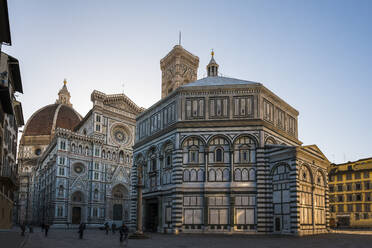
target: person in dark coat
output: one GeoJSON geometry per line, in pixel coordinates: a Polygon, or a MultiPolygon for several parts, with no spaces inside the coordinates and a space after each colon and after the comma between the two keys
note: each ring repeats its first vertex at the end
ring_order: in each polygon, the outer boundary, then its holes
{"type": "Polygon", "coordinates": [[[107,236],[109,232],[109,224],[106,222],[104,225],[106,233],[107,236]]]}
{"type": "Polygon", "coordinates": [[[45,237],[49,236],[48,235],[49,228],[49,224],[47,222],[44,226],[45,232],[45,237]]]}
{"type": "Polygon", "coordinates": [[[112,223],[112,233],[115,234],[116,228],[116,224],[114,223],[112,223]]]}
{"type": "Polygon", "coordinates": [[[24,223],[22,223],[20,227],[21,229],[21,236],[24,236],[25,234],[26,227],[24,223]]]}
{"type": "Polygon", "coordinates": [[[128,242],[128,237],[129,231],[128,227],[123,223],[119,230],[120,236],[120,245],[122,245],[125,240],[125,242],[126,246],[128,242]]]}
{"type": "Polygon", "coordinates": [[[82,222],[79,226],[79,232],[78,230],[79,235],[79,238],[82,239],[83,239],[84,230],[85,228],[85,224],[83,223],[82,222]]]}

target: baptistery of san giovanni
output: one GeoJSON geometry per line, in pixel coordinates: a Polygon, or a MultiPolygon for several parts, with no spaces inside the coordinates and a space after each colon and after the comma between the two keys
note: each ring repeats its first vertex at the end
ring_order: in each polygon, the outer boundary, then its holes
{"type": "Polygon", "coordinates": [[[132,199],[137,199],[138,193],[142,194],[141,200],[132,202],[131,213],[132,223],[142,226],[147,230],[170,233],[189,232],[257,233],[285,233],[301,235],[327,232],[328,220],[327,169],[329,162],[316,145],[303,146],[298,139],[298,111],[291,106],[260,83],[219,76],[219,66],[212,55],[211,61],[207,66],[207,77],[197,80],[197,74],[199,59],[178,44],[161,60],[162,80],[162,99],[137,116],[134,150],[134,162],[131,175],[132,185],[132,199]]]}

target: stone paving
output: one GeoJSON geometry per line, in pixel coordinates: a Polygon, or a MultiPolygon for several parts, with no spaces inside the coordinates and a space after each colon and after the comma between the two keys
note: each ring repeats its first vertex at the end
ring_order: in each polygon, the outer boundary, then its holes
{"type": "Polygon", "coordinates": [[[20,233],[21,233],[19,229],[19,231],[14,230],[10,230],[12,231],[0,232],[0,247],[3,248],[20,248],[23,242],[27,237],[27,235],[22,237],[20,233]]]}
{"type": "MultiPolygon", "coordinates": [[[[362,233],[354,232],[352,234],[336,233],[321,235],[300,237],[271,235],[235,235],[193,234],[170,235],[158,234],[149,234],[149,239],[145,240],[129,240],[128,247],[141,247],[145,248],[150,247],[163,248],[186,248],[211,247],[216,248],[229,247],[252,247],[256,248],[260,247],[277,248],[281,247],[290,248],[313,248],[322,247],[333,248],[347,248],[356,247],[360,248],[367,247],[372,247],[372,232],[366,232],[362,233]]],[[[49,247],[58,248],[95,248],[120,247],[119,242],[119,233],[113,234],[105,235],[104,231],[88,229],[85,233],[83,240],[79,240],[77,230],[50,229],[48,237],[44,237],[44,235],[39,228],[33,233],[28,235],[27,241],[22,248],[45,248],[49,247]]],[[[19,246],[3,246],[5,240],[9,238],[3,235],[0,238],[0,248],[19,248],[19,246]]],[[[18,237],[21,240],[19,233],[15,233],[18,237]]]]}

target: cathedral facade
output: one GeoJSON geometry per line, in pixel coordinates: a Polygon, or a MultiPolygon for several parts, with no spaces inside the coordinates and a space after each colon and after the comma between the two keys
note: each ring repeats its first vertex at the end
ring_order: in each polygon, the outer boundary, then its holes
{"type": "Polygon", "coordinates": [[[207,77],[196,81],[199,59],[178,45],[161,61],[162,77],[162,99],[136,117],[136,135],[134,147],[134,161],[131,175],[132,185],[131,198],[135,199],[140,189],[143,197],[141,206],[137,206],[138,201],[132,201],[131,212],[133,227],[137,221],[139,210],[143,216],[143,222],[137,224],[143,226],[145,230],[171,233],[188,232],[245,233],[284,233],[302,235],[328,232],[328,209],[327,172],[329,162],[316,145],[304,146],[298,139],[298,111],[292,107],[260,83],[218,76],[219,67],[214,58],[214,53],[207,68],[207,77]]]}
{"type": "Polygon", "coordinates": [[[48,223],[54,226],[63,226],[67,224],[78,224],[82,222],[92,225],[102,224],[107,221],[129,221],[130,192],[130,170],[132,162],[132,147],[134,142],[135,116],[143,110],[136,105],[124,94],[116,94],[108,95],[94,90],[90,97],[94,107],[83,118],[73,110],[70,101],[70,96],[65,84],[59,94],[56,104],[49,105],[36,112],[30,119],[25,128],[20,158],[23,163],[21,170],[29,172],[28,195],[21,196],[25,202],[24,207],[20,210],[26,222],[43,223],[48,223]],[[52,108],[56,110],[44,110],[52,108]],[[39,128],[43,125],[47,127],[39,128]],[[51,124],[47,125],[48,120],[51,124]]]}

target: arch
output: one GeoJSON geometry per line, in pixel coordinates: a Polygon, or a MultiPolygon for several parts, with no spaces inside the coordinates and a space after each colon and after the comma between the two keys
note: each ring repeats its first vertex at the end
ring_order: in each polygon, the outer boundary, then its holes
{"type": "Polygon", "coordinates": [[[214,158],[215,161],[213,162],[223,162],[224,160],[224,151],[223,147],[217,147],[214,152],[214,156],[215,160],[214,158]]]}
{"type": "Polygon", "coordinates": [[[85,201],[84,193],[81,191],[75,191],[71,196],[71,202],[78,203],[84,203],[85,201]]]}
{"type": "Polygon", "coordinates": [[[299,173],[299,177],[300,181],[306,182],[312,184],[314,184],[314,176],[310,166],[304,163],[300,168],[299,173]]]}
{"type": "Polygon", "coordinates": [[[142,164],[144,161],[144,155],[142,153],[138,153],[137,155],[136,153],[135,159],[135,163],[138,164],[142,164]]]}
{"type": "Polygon", "coordinates": [[[78,149],[79,149],[78,151],[81,155],[83,152],[82,145],[80,144],[78,149]]]}
{"type": "Polygon", "coordinates": [[[62,185],[60,185],[58,191],[58,195],[59,197],[63,197],[64,195],[64,186],[62,185]]]}
{"type": "Polygon", "coordinates": [[[249,180],[251,181],[255,181],[256,179],[256,174],[255,169],[251,168],[249,171],[249,180]]]}
{"type": "Polygon", "coordinates": [[[324,173],[324,172],[319,169],[317,169],[316,174],[316,179],[315,183],[318,185],[323,187],[326,186],[327,180],[326,182],[326,177],[324,173]]]}
{"type": "Polygon", "coordinates": [[[99,192],[97,188],[94,190],[94,197],[93,195],[94,199],[96,199],[97,201],[99,192]]]}
{"type": "Polygon", "coordinates": [[[223,171],[223,181],[225,181],[225,182],[230,180],[230,174],[229,169],[225,168],[223,171]]]}
{"type": "Polygon", "coordinates": [[[247,137],[251,140],[252,140],[256,147],[256,148],[259,147],[259,143],[256,137],[251,134],[247,133],[242,133],[244,134],[241,134],[237,136],[233,139],[232,144],[236,145],[237,142],[242,138],[247,137]]]}
{"type": "Polygon", "coordinates": [[[270,176],[273,176],[276,169],[281,166],[285,166],[289,172],[293,170],[290,168],[289,164],[288,164],[284,162],[280,162],[280,163],[275,164],[270,171],[270,176]]]}
{"type": "Polygon", "coordinates": [[[192,169],[190,175],[190,181],[195,182],[197,181],[197,173],[195,169],[192,169]]]}
{"type": "Polygon", "coordinates": [[[184,148],[185,144],[185,142],[189,140],[194,139],[201,141],[202,145],[205,146],[206,144],[206,142],[203,137],[195,135],[189,135],[191,136],[187,136],[180,141],[180,147],[184,148]]]}
{"type": "Polygon", "coordinates": [[[203,182],[204,180],[204,171],[201,169],[198,170],[198,175],[197,176],[198,182],[203,182]]]}
{"type": "Polygon", "coordinates": [[[158,152],[158,148],[154,145],[152,146],[147,150],[146,155],[147,159],[149,159],[152,155],[156,155],[158,152]]]}
{"type": "Polygon", "coordinates": [[[103,148],[101,155],[101,157],[105,159],[106,158],[106,154],[104,149],[103,148]]]}
{"type": "Polygon", "coordinates": [[[229,145],[229,147],[230,147],[232,143],[229,137],[225,135],[221,134],[217,134],[212,136],[207,140],[208,147],[209,146],[210,146],[212,142],[216,139],[221,138],[227,141],[228,144],[219,144],[222,145],[229,145]]]}
{"type": "Polygon", "coordinates": [[[121,183],[117,183],[112,189],[112,197],[118,199],[124,199],[128,197],[129,196],[129,192],[127,187],[121,183]]]}
{"type": "Polygon", "coordinates": [[[173,141],[170,139],[166,140],[166,141],[162,143],[161,148],[162,149],[160,149],[162,153],[166,152],[168,150],[172,150],[172,152],[175,148],[175,145],[173,141]]]}
{"type": "Polygon", "coordinates": [[[183,181],[185,182],[189,182],[190,180],[190,174],[189,170],[184,170],[183,175],[183,181]]]}
{"type": "Polygon", "coordinates": [[[273,137],[270,136],[266,138],[265,141],[265,145],[276,144],[277,144],[277,143],[273,137]]]}
{"type": "Polygon", "coordinates": [[[212,181],[212,182],[216,181],[216,173],[214,169],[210,169],[208,175],[209,173],[208,177],[208,181],[212,181]]]}
{"type": "Polygon", "coordinates": [[[75,153],[76,147],[75,143],[72,143],[71,146],[71,150],[73,153],[74,151],[75,153]]]}
{"type": "Polygon", "coordinates": [[[223,181],[223,174],[221,169],[217,169],[216,172],[216,181],[223,181]]]}
{"type": "Polygon", "coordinates": [[[249,173],[247,169],[245,167],[243,170],[242,168],[241,176],[242,174],[241,179],[243,181],[248,181],[249,179],[249,173]]]}
{"type": "Polygon", "coordinates": [[[240,169],[235,169],[234,173],[234,177],[235,181],[241,181],[242,179],[242,174],[240,169]]]}
{"type": "Polygon", "coordinates": [[[119,161],[120,163],[124,162],[124,152],[121,150],[120,149],[119,156],[119,161]]]}

